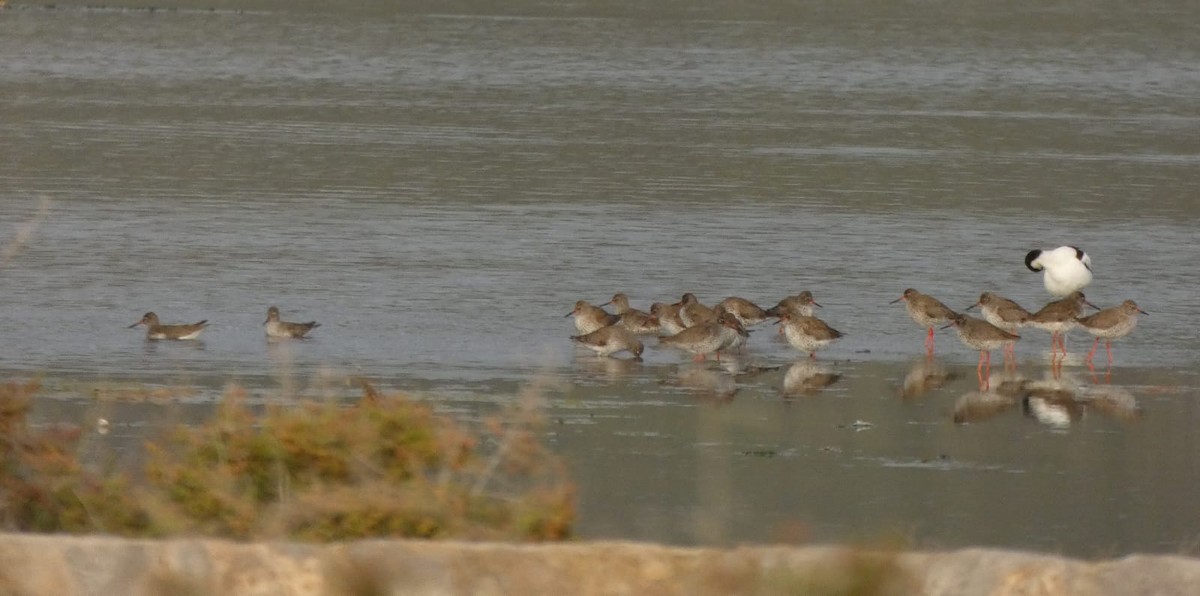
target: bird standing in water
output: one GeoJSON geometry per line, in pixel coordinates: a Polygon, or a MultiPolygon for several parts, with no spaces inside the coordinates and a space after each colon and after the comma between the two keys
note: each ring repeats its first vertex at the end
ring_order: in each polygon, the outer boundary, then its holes
{"type": "Polygon", "coordinates": [[[286,338],[300,339],[303,338],[313,329],[321,325],[314,321],[303,323],[298,323],[282,321],[279,309],[275,306],[271,306],[268,310],[267,320],[264,323],[267,336],[275,339],[286,338]]]}
{"type": "Polygon", "coordinates": [[[1052,363],[1057,358],[1059,349],[1064,359],[1066,355],[1065,334],[1077,324],[1077,317],[1082,313],[1084,305],[1100,310],[1088,301],[1083,293],[1076,291],[1061,299],[1049,303],[1028,318],[1027,324],[1052,333],[1052,363]]]}
{"type": "Polygon", "coordinates": [[[132,328],[140,325],[146,325],[147,329],[146,338],[152,340],[189,340],[196,339],[207,326],[207,319],[191,324],[161,324],[157,315],[153,312],[146,312],[140,321],[128,326],[132,328]]]}
{"type": "Polygon", "coordinates": [[[1126,336],[1133,331],[1137,324],[1139,314],[1149,314],[1143,310],[1132,300],[1127,300],[1118,306],[1102,310],[1089,316],[1077,319],[1077,323],[1095,338],[1093,346],[1086,358],[1086,362],[1089,367],[1093,366],[1093,359],[1101,339],[1105,340],[1108,363],[1110,367],[1113,362],[1111,344],[1112,340],[1126,336]]]}
{"type": "Polygon", "coordinates": [[[951,326],[955,327],[961,341],[967,346],[979,351],[979,362],[977,366],[977,376],[981,385],[981,389],[987,389],[990,384],[990,350],[1016,343],[1021,338],[986,321],[961,314],[956,314],[947,327],[951,326]]]}
{"type": "Polygon", "coordinates": [[[934,327],[951,320],[957,314],[935,298],[921,293],[912,288],[907,288],[900,297],[890,302],[895,303],[903,300],[908,313],[914,322],[929,330],[925,341],[926,352],[929,357],[933,355],[935,345],[934,332],[934,327]]]}
{"type": "Polygon", "coordinates": [[[634,359],[640,361],[644,346],[636,337],[634,332],[621,325],[610,325],[586,334],[571,336],[572,340],[595,352],[601,356],[609,356],[622,351],[628,351],[634,359]]]}
{"type": "Polygon", "coordinates": [[[818,318],[793,314],[784,312],[780,317],[778,322],[781,326],[780,331],[785,337],[790,345],[800,351],[808,352],[810,359],[815,359],[816,351],[830,344],[845,335],[818,318]]]}
{"type": "MultiPolygon", "coordinates": [[[[999,328],[1012,334],[1017,334],[1017,330],[1026,323],[1032,315],[1014,301],[991,292],[983,292],[976,303],[966,308],[967,311],[979,306],[986,321],[999,328]]],[[[1015,365],[1015,343],[1006,343],[1004,347],[1004,355],[1006,367],[1015,365]]]]}
{"type": "Polygon", "coordinates": [[[587,334],[603,327],[617,323],[621,318],[583,300],[578,300],[572,311],[565,315],[565,317],[574,317],[575,325],[580,334],[587,334]]]}
{"type": "Polygon", "coordinates": [[[1062,246],[1049,250],[1036,249],[1028,252],[1025,258],[1027,268],[1035,272],[1044,272],[1044,286],[1049,293],[1060,298],[1067,296],[1086,287],[1092,281],[1091,258],[1082,250],[1073,246],[1062,246]]]}

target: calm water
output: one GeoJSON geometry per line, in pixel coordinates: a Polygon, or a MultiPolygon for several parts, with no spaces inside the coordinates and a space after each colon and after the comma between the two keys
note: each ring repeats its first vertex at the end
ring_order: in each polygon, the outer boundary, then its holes
{"type": "MultiPolygon", "coordinates": [[[[924,544],[1034,547],[1087,555],[1138,550],[1174,551],[1200,540],[1200,462],[1195,289],[1200,207],[1200,8],[1183,1],[1100,8],[1084,2],[926,3],[544,3],[359,3],[249,2],[228,10],[175,2],[157,11],[16,5],[0,12],[0,243],[10,243],[29,220],[39,223],[30,241],[1,267],[0,371],[46,378],[45,420],[111,418],[115,431],[95,441],[119,451],[176,410],[148,404],[95,404],[94,392],[130,381],[198,387],[183,415],[202,419],[213,394],[232,378],[261,393],[348,394],[346,375],[364,375],[389,388],[414,392],[466,416],[485,415],[533,379],[548,380],[549,439],[570,459],[581,490],[580,535],[715,544],[783,539],[852,540],[900,530],[924,544]],[[973,354],[943,331],[932,371],[919,357],[922,334],[892,300],[911,285],[962,309],[990,289],[1033,307],[1047,299],[1039,278],[1021,264],[1026,250],[1067,243],[1083,246],[1096,262],[1090,300],[1105,307],[1132,297],[1150,313],[1136,333],[1116,344],[1117,368],[1093,375],[1074,363],[1056,380],[1045,365],[1048,336],[1030,329],[1018,350],[1022,376],[1075,397],[1068,407],[977,392],[973,354]],[[600,303],[622,290],[641,308],[692,290],[709,303],[734,294],[769,303],[803,288],[815,292],[825,319],[848,335],[811,365],[762,329],[735,374],[651,347],[643,365],[597,359],[572,348],[567,313],[578,298],[600,303]],[[201,343],[156,344],[125,328],[149,309],[171,322],[211,320],[201,343]],[[322,321],[311,342],[267,346],[260,326],[271,303],[289,319],[322,321]]],[[[1075,362],[1090,339],[1077,332],[1069,342],[1075,362]]]]}

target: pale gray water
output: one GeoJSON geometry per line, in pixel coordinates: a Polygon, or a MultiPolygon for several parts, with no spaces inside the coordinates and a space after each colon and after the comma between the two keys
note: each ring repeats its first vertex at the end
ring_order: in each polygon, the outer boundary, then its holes
{"type": "MultiPolygon", "coordinates": [[[[47,197],[52,205],[30,244],[3,267],[0,370],[47,375],[50,389],[71,403],[96,383],[125,379],[216,388],[231,378],[265,389],[287,378],[314,392],[351,373],[438,399],[448,409],[478,416],[535,376],[565,382],[549,392],[554,441],[572,460],[581,488],[581,534],[687,542],[765,541],[796,521],[816,540],[846,540],[899,527],[930,543],[1039,547],[1089,554],[1107,550],[1175,550],[1200,536],[1190,504],[1200,497],[1196,442],[1196,269],[1200,142],[1200,10],[1185,1],[1098,8],[1086,3],[825,3],[545,4],[333,5],[262,2],[227,10],[134,11],[12,6],[0,13],[0,240],[8,241],[47,197]],[[1133,335],[1118,342],[1111,385],[1132,395],[1143,415],[1127,422],[1092,407],[1064,428],[1022,416],[1019,405],[982,424],[954,425],[955,400],[974,388],[974,355],[943,331],[938,354],[960,377],[912,402],[896,397],[923,338],[893,299],[911,285],[962,309],[989,288],[1033,306],[1047,299],[1039,278],[1021,264],[1028,248],[1082,245],[1096,262],[1089,298],[1104,307],[1132,297],[1151,314],[1133,335]],[[819,395],[783,400],[784,369],[735,380],[715,367],[693,375],[678,354],[652,349],[633,370],[574,352],[567,313],[577,298],[600,302],[623,290],[641,309],[691,290],[710,303],[732,293],[767,303],[802,289],[811,289],[845,339],[821,355],[842,377],[819,395]],[[170,322],[213,321],[199,344],[148,344],[129,326],[148,309],[170,322]],[[272,303],[289,319],[322,321],[311,342],[267,347],[260,325],[272,303]],[[722,408],[696,383],[739,389],[722,408]],[[875,424],[861,433],[841,427],[858,419],[875,424]]],[[[751,361],[788,367],[797,356],[763,329],[752,339],[751,361]]],[[[1031,329],[1019,347],[1024,375],[1041,379],[1049,337],[1031,329]]],[[[117,419],[128,437],[157,415],[143,406],[117,419]]],[[[1087,399],[1106,384],[1071,365],[1087,399]]],[[[1091,340],[1077,331],[1069,343],[1076,356],[1091,340]]]]}

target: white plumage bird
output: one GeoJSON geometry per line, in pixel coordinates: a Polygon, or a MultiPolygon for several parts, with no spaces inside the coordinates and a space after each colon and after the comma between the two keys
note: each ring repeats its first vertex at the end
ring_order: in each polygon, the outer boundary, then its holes
{"type": "Polygon", "coordinates": [[[1082,250],[1073,246],[1062,246],[1049,250],[1035,249],[1026,254],[1025,263],[1028,269],[1035,272],[1044,272],[1044,285],[1048,292],[1057,297],[1064,297],[1087,286],[1092,281],[1091,258],[1082,250]]]}

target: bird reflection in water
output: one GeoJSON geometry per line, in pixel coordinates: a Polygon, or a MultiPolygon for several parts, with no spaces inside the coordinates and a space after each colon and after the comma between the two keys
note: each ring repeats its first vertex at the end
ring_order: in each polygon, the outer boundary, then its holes
{"type": "Polygon", "coordinates": [[[641,361],[628,358],[598,357],[592,354],[582,353],[576,355],[575,362],[577,367],[589,376],[611,381],[621,380],[631,375],[644,374],[646,368],[641,361]]]}
{"type": "Polygon", "coordinates": [[[1076,398],[1090,409],[1099,412],[1111,418],[1122,421],[1134,421],[1142,418],[1142,409],[1133,393],[1124,387],[1108,385],[1089,385],[1081,388],[1076,398]]]}
{"type": "Polygon", "coordinates": [[[1012,408],[1018,403],[1017,399],[998,390],[979,390],[968,392],[959,397],[954,406],[952,416],[953,420],[956,424],[977,423],[990,419],[1012,408]]]}
{"type": "Polygon", "coordinates": [[[1023,400],[1028,379],[1013,371],[1006,372],[989,377],[989,388],[992,377],[996,381],[993,388],[985,389],[982,383],[979,390],[963,394],[955,403],[952,416],[955,423],[978,423],[992,418],[1011,409],[1023,400]]]}
{"type": "Polygon", "coordinates": [[[1080,385],[1073,375],[1063,373],[1061,368],[1051,366],[1051,375],[1040,380],[1032,380],[1025,383],[1023,388],[1024,394],[1022,401],[1024,414],[1047,426],[1058,429],[1065,429],[1083,416],[1083,407],[1076,398],[1080,385]]]}
{"type": "Polygon", "coordinates": [[[724,370],[735,377],[748,378],[767,372],[779,370],[781,366],[765,366],[743,355],[728,353],[722,357],[722,360],[717,364],[724,370]]]}
{"type": "Polygon", "coordinates": [[[714,370],[700,363],[689,363],[680,366],[674,380],[675,384],[688,390],[699,397],[720,404],[731,402],[739,390],[734,376],[723,370],[714,370]]]}
{"type": "Polygon", "coordinates": [[[1042,379],[1030,379],[1014,373],[1007,373],[1001,377],[995,377],[994,390],[967,392],[956,402],[953,415],[955,423],[970,423],[988,420],[1020,404],[1023,415],[1053,429],[1066,430],[1083,418],[1088,411],[1094,411],[1113,419],[1125,422],[1138,420],[1142,415],[1142,409],[1133,393],[1124,387],[1082,383],[1072,375],[1052,367],[1042,379]]]}
{"type": "Polygon", "coordinates": [[[788,369],[784,376],[781,394],[785,397],[810,396],[815,395],[837,382],[842,376],[834,372],[832,365],[825,362],[808,359],[803,359],[795,361],[788,369]]]}
{"type": "Polygon", "coordinates": [[[142,347],[144,354],[149,355],[158,354],[160,350],[182,350],[205,351],[207,346],[203,340],[189,340],[191,341],[171,342],[167,342],[164,346],[162,341],[144,341],[142,347]]]}
{"type": "Polygon", "coordinates": [[[929,357],[923,357],[914,361],[905,378],[900,393],[903,399],[914,399],[926,394],[943,386],[948,382],[961,377],[959,373],[951,372],[936,359],[929,357]]]}

